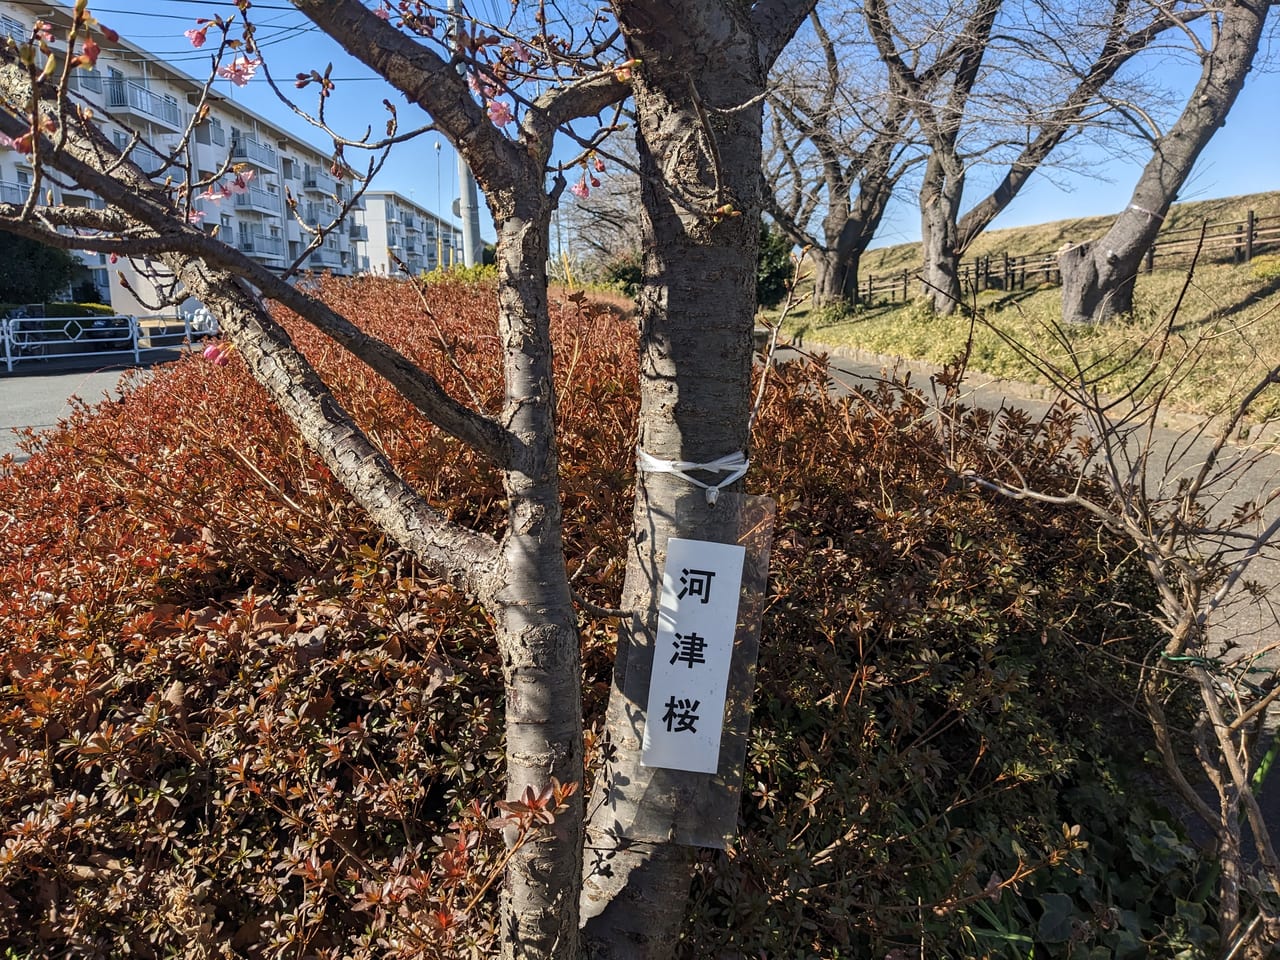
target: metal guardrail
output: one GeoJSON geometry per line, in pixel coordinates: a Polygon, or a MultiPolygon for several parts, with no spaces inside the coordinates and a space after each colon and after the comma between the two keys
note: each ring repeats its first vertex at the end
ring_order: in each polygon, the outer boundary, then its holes
{"type": "Polygon", "coordinates": [[[94,355],[132,355],[135,363],[140,363],[144,352],[165,349],[176,349],[201,337],[217,334],[218,326],[211,313],[204,309],[187,318],[147,318],[145,323],[133,316],[119,315],[79,317],[9,317],[0,319],[0,343],[7,372],[12,372],[17,363],[94,355]]]}

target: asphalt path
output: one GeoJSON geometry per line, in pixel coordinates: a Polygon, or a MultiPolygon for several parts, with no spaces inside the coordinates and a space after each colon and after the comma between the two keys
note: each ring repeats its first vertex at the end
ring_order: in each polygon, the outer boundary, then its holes
{"type": "Polygon", "coordinates": [[[118,398],[117,386],[126,368],[117,365],[108,368],[96,367],[69,367],[66,363],[56,366],[27,364],[17,365],[13,373],[0,373],[0,456],[10,452],[20,461],[26,457],[18,448],[18,437],[13,430],[30,427],[38,431],[52,428],[72,411],[71,397],[75,396],[91,403],[110,398],[118,398]]]}

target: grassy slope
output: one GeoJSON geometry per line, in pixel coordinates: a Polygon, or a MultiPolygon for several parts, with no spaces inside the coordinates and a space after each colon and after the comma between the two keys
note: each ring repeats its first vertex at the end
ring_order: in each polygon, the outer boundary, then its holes
{"type": "MultiPolygon", "coordinates": [[[[843,315],[811,310],[804,303],[788,316],[786,330],[812,343],[849,346],[882,354],[942,363],[959,354],[972,334],[971,367],[998,377],[1044,383],[1047,379],[1009,340],[1058,365],[1077,363],[1093,372],[1110,371],[1101,385],[1105,392],[1114,394],[1138,381],[1157,350],[1152,333],[1164,330],[1187,280],[1185,269],[1157,271],[1138,280],[1136,316],[1102,327],[1067,330],[1070,352],[1059,336],[1060,290],[1056,285],[1007,293],[986,290],[975,299],[977,323],[966,317],[939,318],[914,305],[880,304],[843,315]],[[1115,369],[1117,360],[1134,354],[1138,358],[1115,369]]],[[[1242,266],[1206,265],[1197,268],[1171,324],[1173,339],[1159,361],[1160,375],[1151,382],[1173,381],[1169,404],[1177,410],[1215,415],[1267,370],[1280,364],[1280,258],[1272,255],[1242,266]]],[[[1111,219],[1098,217],[995,231],[977,240],[971,254],[1036,252],[1099,235],[1111,219]]],[[[1240,220],[1250,208],[1262,216],[1280,215],[1280,192],[1178,205],[1171,212],[1169,230],[1197,226],[1202,221],[1240,220]]],[[[909,269],[918,264],[919,246],[911,243],[870,252],[864,259],[865,272],[909,269]]],[[[1280,397],[1261,404],[1258,417],[1280,413],[1280,397]]]]}

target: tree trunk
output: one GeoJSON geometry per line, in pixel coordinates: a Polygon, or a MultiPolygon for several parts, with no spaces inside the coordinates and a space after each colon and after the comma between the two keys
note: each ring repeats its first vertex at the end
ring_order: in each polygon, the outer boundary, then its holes
{"type": "Polygon", "coordinates": [[[935,149],[928,162],[920,195],[923,261],[922,292],[932,305],[934,312],[940,315],[950,315],[958,307],[962,295],[958,270],[959,255],[958,251],[957,218],[964,182],[963,171],[951,170],[935,149]]]}
{"type": "MultiPolygon", "coordinates": [[[[562,784],[582,781],[581,663],[576,620],[564,562],[555,424],[555,401],[545,268],[548,252],[551,203],[539,190],[517,200],[515,213],[494,212],[498,231],[499,317],[506,390],[503,418],[518,444],[515,464],[502,475],[508,503],[508,532],[502,544],[501,584],[490,607],[504,664],[508,799],[518,799],[527,786],[540,794],[554,778],[562,784]]],[[[582,869],[583,801],[578,793],[548,831],[541,831],[512,856],[502,897],[503,957],[577,957],[578,953],[577,883],[582,869]]]]}
{"type": "MultiPolygon", "coordinates": [[[[761,156],[763,70],[751,30],[727,7],[716,12],[704,7],[702,22],[666,22],[652,12],[643,24],[625,24],[642,66],[634,86],[646,232],[645,282],[640,299],[640,446],[654,458],[706,462],[747,448],[761,156]],[[647,41],[670,43],[671,36],[687,37],[688,49],[652,54],[647,41]]],[[[668,958],[677,940],[691,877],[691,848],[667,842],[629,842],[620,835],[645,810],[645,819],[674,825],[682,810],[680,779],[701,776],[647,768],[640,761],[647,677],[652,661],[660,576],[670,536],[736,543],[737,515],[725,499],[712,508],[702,490],[673,474],[640,472],[622,606],[637,613],[621,627],[607,722],[612,756],[592,796],[582,912],[589,950],[597,958],[668,958]]],[[[706,474],[700,478],[715,483],[724,477],[706,474]]]]}
{"type": "Polygon", "coordinates": [[[861,249],[843,251],[837,247],[811,251],[810,256],[814,264],[815,275],[813,301],[816,306],[838,303],[856,304],[858,300],[858,272],[861,249]]]}
{"type": "Polygon", "coordinates": [[[1102,238],[1066,249],[1059,257],[1063,284],[1063,321],[1069,323],[1099,323],[1132,311],[1134,286],[1143,258],[1153,242],[1167,213],[1205,145],[1225,121],[1251,67],[1270,5],[1237,0],[1222,7],[1222,22],[1212,51],[1202,58],[1202,75],[1177,122],[1157,142],[1152,158],[1144,168],[1128,206],[1102,238]]]}

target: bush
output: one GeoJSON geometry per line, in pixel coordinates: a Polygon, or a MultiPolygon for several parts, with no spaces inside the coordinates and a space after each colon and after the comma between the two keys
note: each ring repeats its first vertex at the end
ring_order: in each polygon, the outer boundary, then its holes
{"type": "Polygon", "coordinates": [[[643,279],[643,265],[639,252],[629,252],[610,261],[604,265],[602,272],[603,281],[634,300],[638,295],[643,279]]]}
{"type": "Polygon", "coordinates": [[[1250,275],[1253,279],[1265,281],[1280,278],[1280,256],[1272,255],[1255,257],[1250,263],[1250,275]]]}
{"type": "Polygon", "coordinates": [[[27,303],[43,301],[68,286],[80,261],[71,253],[0,229],[0,301],[27,303]]]}
{"type": "MultiPolygon", "coordinates": [[[[24,441],[31,459],[0,471],[1,542],[0,667],[10,681],[0,692],[0,941],[36,955],[459,956],[491,948],[502,840],[483,827],[502,772],[501,668],[482,613],[383,542],[236,362],[219,368],[190,357],[133,381],[123,402],[79,407],[59,430],[24,441]]],[[[1149,638],[1139,614],[1155,603],[1145,578],[1089,518],[1063,509],[1026,510],[957,485],[944,467],[920,396],[888,387],[835,401],[818,370],[787,365],[771,376],[756,433],[752,487],[778,499],[779,519],[739,840],[728,852],[701,854],[682,955],[884,956],[925,943],[930,956],[967,956],[1031,937],[1039,957],[1109,940],[1100,918],[1126,907],[1112,880],[1131,865],[1135,826],[1094,812],[1144,806],[1122,790],[1137,748],[1120,698],[1149,638]],[[1065,914],[1074,939],[1057,936],[1065,914]]],[[[629,527],[636,408],[635,329],[595,306],[568,301],[554,308],[558,357],[576,357],[559,409],[567,548],[584,594],[602,604],[617,598],[629,527]]],[[[450,517],[498,532],[506,521],[496,476],[485,462],[427,425],[387,385],[285,314],[291,332],[392,461],[450,517]]],[[[488,409],[499,410],[493,290],[441,278],[425,291],[459,371],[424,337],[417,302],[398,281],[319,279],[325,299],[399,347],[447,385],[465,375],[488,409]]],[[[1043,429],[1012,419],[972,425],[1048,484],[1070,474],[1061,421],[1043,429]]],[[[612,662],[613,624],[589,622],[583,628],[588,724],[601,721],[612,662]]],[[[1174,913],[1158,896],[1136,930],[1153,943],[1174,913]]],[[[1163,872],[1170,899],[1188,900],[1195,863],[1163,872]]]]}
{"type": "Polygon", "coordinates": [[[764,308],[774,307],[781,302],[793,277],[794,267],[790,257],[794,243],[782,233],[770,230],[767,225],[761,225],[756,288],[758,306],[764,308]]]}
{"type": "Polygon", "coordinates": [[[422,274],[422,279],[428,283],[439,283],[445,280],[465,284],[488,283],[496,281],[497,277],[496,267],[491,259],[486,259],[483,263],[470,267],[459,265],[445,267],[441,266],[422,274]]]}

